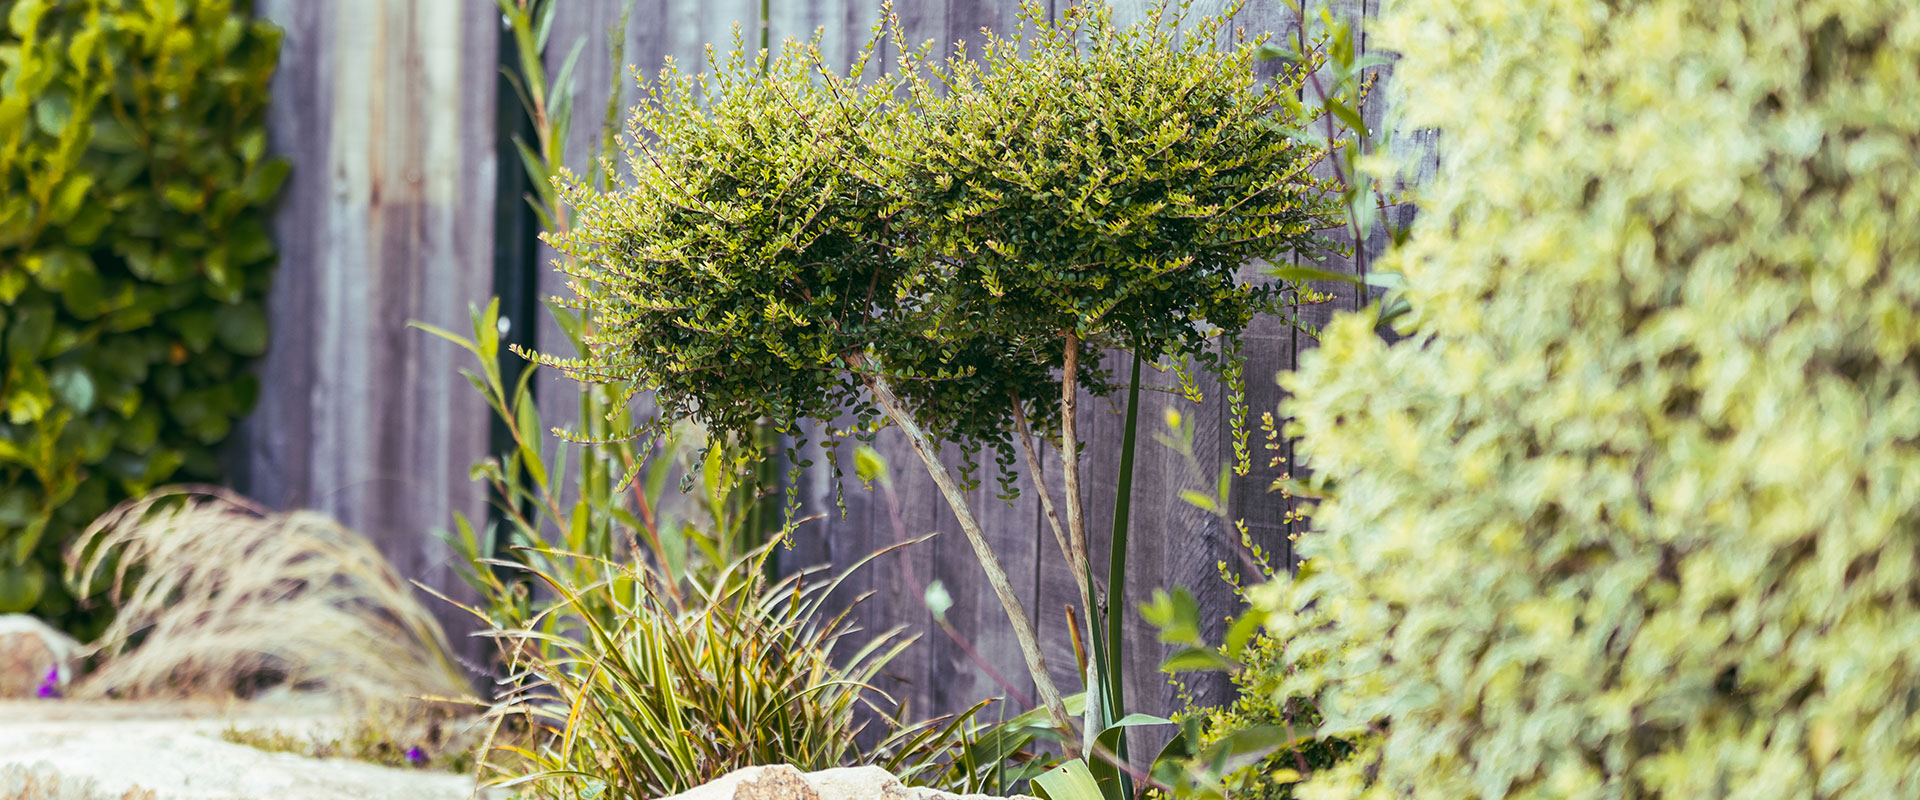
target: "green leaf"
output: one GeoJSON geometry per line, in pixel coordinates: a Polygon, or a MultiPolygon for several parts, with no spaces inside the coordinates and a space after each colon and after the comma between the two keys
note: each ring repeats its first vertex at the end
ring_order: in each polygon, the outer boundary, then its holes
{"type": "Polygon", "coordinates": [[[264,129],[254,129],[242,135],[239,142],[238,150],[245,164],[251,165],[257,162],[265,152],[266,142],[266,133],[264,129]]]}
{"type": "Polygon", "coordinates": [[[1335,281],[1358,286],[1366,285],[1362,280],[1352,275],[1323,269],[1301,266],[1274,267],[1268,271],[1271,276],[1282,280],[1299,281],[1335,281]]]}
{"type": "Polygon", "coordinates": [[[30,551],[38,536],[28,537],[22,531],[14,545],[16,563],[0,565],[0,614],[19,614],[31,611],[43,596],[47,581],[45,569],[39,563],[18,563],[26,560],[24,555],[20,555],[21,550],[30,551]]]}
{"type": "Polygon", "coordinates": [[[39,97],[33,105],[35,122],[42,133],[50,137],[58,137],[64,132],[72,117],[72,109],[71,98],[65,90],[54,89],[39,97]]]}
{"type": "Polygon", "coordinates": [[[38,516],[39,495],[27,487],[18,485],[0,489],[0,528],[15,529],[25,526],[38,516]]]}
{"type": "Polygon", "coordinates": [[[267,318],[260,304],[249,302],[236,306],[224,306],[217,311],[215,325],[217,338],[223,347],[236,354],[244,356],[259,356],[266,352],[269,340],[267,318]]]}
{"type": "Polygon", "coordinates": [[[52,393],[66,406],[82,414],[92,410],[95,398],[95,387],[92,379],[85,369],[77,364],[67,363],[55,367],[49,374],[49,383],[52,393]]]}
{"type": "Polygon", "coordinates": [[[220,312],[204,307],[197,307],[181,311],[168,319],[169,327],[178,333],[189,352],[198,354],[206,351],[214,340],[220,312]]]}
{"type": "Polygon", "coordinates": [[[587,42],[585,37],[577,41],[564,60],[560,69],[555,73],[552,85],[554,91],[549,95],[553,98],[549,115],[551,127],[555,141],[564,141],[571,122],[573,100],[576,93],[573,86],[573,72],[587,42]]]}
{"type": "MultiPolygon", "coordinates": [[[[1135,451],[1137,447],[1142,357],[1136,352],[1132,354],[1116,490],[1116,499],[1109,551],[1108,593],[1110,597],[1124,597],[1126,593],[1127,559],[1129,544],[1131,498],[1133,493],[1135,451]]],[[[1111,718],[1125,713],[1124,678],[1124,615],[1111,608],[1104,614],[1106,625],[1102,673],[1099,677],[1102,695],[1108,702],[1107,715],[1111,718]]],[[[1110,746],[1122,764],[1131,760],[1126,736],[1116,735],[1110,746]]],[[[1132,796],[1132,777],[1121,771],[1114,782],[1123,800],[1132,796]]],[[[1126,727],[1126,720],[1148,715],[1132,714],[1124,717],[1115,727],[1126,727]]]]}
{"type": "Polygon", "coordinates": [[[113,220],[113,212],[104,205],[99,203],[83,203],[72,219],[62,228],[66,244],[81,248],[90,248],[99,238],[113,220]]]}
{"type": "Polygon", "coordinates": [[[1169,673],[1196,671],[1230,671],[1240,667],[1239,663],[1225,657],[1215,650],[1204,647],[1188,647],[1177,651],[1162,664],[1161,671],[1169,673]]]}
{"type": "Polygon", "coordinates": [[[127,154],[136,153],[140,147],[140,143],[134,132],[108,111],[98,111],[92,121],[89,145],[103,152],[118,154],[127,154]]]}
{"type": "Polygon", "coordinates": [[[9,360],[17,366],[24,365],[39,359],[51,338],[54,325],[52,308],[42,305],[16,307],[13,312],[13,318],[7,330],[6,349],[9,360]]]}
{"type": "Polygon", "coordinates": [[[856,477],[864,483],[871,484],[878,480],[882,486],[890,486],[890,480],[887,461],[884,456],[870,446],[862,444],[855,448],[854,456],[856,477]]]}
{"type": "Polygon", "coordinates": [[[1156,588],[1149,602],[1141,607],[1142,617],[1161,630],[1158,639],[1164,643],[1181,644],[1196,648],[1205,644],[1200,634],[1198,606],[1191,593],[1183,587],[1175,587],[1171,592],[1156,588]]]}
{"type": "MultiPolygon", "coordinates": [[[[480,351],[474,342],[451,332],[443,328],[416,320],[409,320],[407,326],[422,331],[455,344],[465,350],[478,356],[480,351]]],[[[483,388],[481,394],[491,394],[483,388]]]]}
{"type": "Polygon", "coordinates": [[[163,190],[163,196],[170,206],[183,213],[193,213],[199,211],[205,203],[205,193],[194,187],[182,181],[175,181],[165,186],[163,190]]]}
{"type": "Polygon", "coordinates": [[[94,263],[82,252],[69,248],[56,248],[28,256],[23,263],[27,271],[32,274],[36,283],[50,292],[59,292],[77,275],[95,273],[94,263]]]}
{"type": "Polygon", "coordinates": [[[253,205],[265,205],[277,196],[291,169],[291,162],[283,158],[276,158],[264,162],[247,174],[242,186],[242,191],[249,203],[253,205]]]}
{"type": "Polygon", "coordinates": [[[69,222],[81,207],[94,183],[94,179],[91,175],[80,174],[67,177],[55,192],[48,213],[49,221],[57,225],[69,222]]]}
{"type": "Polygon", "coordinates": [[[33,33],[39,21],[47,9],[47,0],[20,0],[14,4],[8,17],[10,29],[18,37],[25,38],[33,33]]]}
{"type": "Polygon", "coordinates": [[[274,258],[276,250],[272,239],[260,220],[250,217],[241,221],[234,226],[227,244],[229,255],[233,265],[237,267],[245,267],[274,258]]]}
{"type": "Polygon", "coordinates": [[[1207,512],[1217,514],[1221,512],[1220,506],[1214,497],[1191,489],[1179,491],[1179,497],[1187,503],[1207,512]]]}
{"type": "Polygon", "coordinates": [[[1329,98],[1326,104],[1327,109],[1346,125],[1354,134],[1364,139],[1370,135],[1369,128],[1359,114],[1349,106],[1337,98],[1329,98]]]}
{"type": "Polygon", "coordinates": [[[1284,725],[1255,725],[1232,732],[1214,744],[1202,750],[1199,756],[1210,764],[1217,774],[1229,774],[1259,763],[1268,756],[1286,747],[1296,746],[1313,738],[1311,731],[1297,731],[1284,725]]]}
{"type": "MultiPolygon", "coordinates": [[[[536,406],[529,395],[521,399],[516,408],[516,425],[520,439],[521,462],[536,487],[547,488],[549,484],[544,461],[539,450],[539,445],[546,433],[541,427],[536,406]]],[[[584,513],[576,512],[577,516],[584,519],[584,513]]]]}
{"type": "Polygon", "coordinates": [[[1371,271],[1365,278],[1366,285],[1389,290],[1395,290],[1401,288],[1405,285],[1405,276],[1397,272],[1383,271],[1371,271]]]}
{"type": "Polygon", "coordinates": [[[5,265],[0,265],[0,304],[6,304],[11,305],[26,288],[31,280],[23,269],[15,269],[5,265]]]}
{"type": "Polygon", "coordinates": [[[1230,657],[1239,657],[1247,645],[1262,628],[1266,619],[1265,613],[1258,608],[1249,608],[1231,624],[1223,645],[1223,651],[1230,657]]]}
{"type": "Polygon", "coordinates": [[[158,408],[150,403],[138,407],[132,413],[123,431],[122,446],[132,453],[143,454],[150,452],[157,442],[163,418],[158,408]]]}
{"type": "Polygon", "coordinates": [[[1072,759],[1033,779],[1032,786],[1039,800],[1104,800],[1094,777],[1085,762],[1080,759],[1072,759]]]}

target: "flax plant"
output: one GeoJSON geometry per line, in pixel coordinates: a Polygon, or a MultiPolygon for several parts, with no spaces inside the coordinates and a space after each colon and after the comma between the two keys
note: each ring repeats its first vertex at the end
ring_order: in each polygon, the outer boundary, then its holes
{"type": "Polygon", "coordinates": [[[519,681],[489,713],[498,718],[519,718],[553,734],[532,745],[504,747],[533,766],[508,784],[528,781],[534,796],[648,798],[681,792],[743,766],[779,763],[812,771],[864,762],[907,773],[941,753],[968,716],[910,725],[901,723],[886,697],[867,684],[912,641],[898,629],[862,638],[848,624],[850,609],[829,617],[824,604],[852,573],[880,552],[837,574],[805,569],[768,586],[762,577],[769,547],[733,562],[686,598],[672,591],[672,581],[644,563],[610,561],[550,552],[553,558],[578,560],[603,577],[592,585],[575,585],[568,576],[531,571],[559,600],[553,613],[573,613],[586,624],[582,638],[555,637],[535,629],[496,630],[490,635],[510,643],[506,651],[533,655],[514,663],[519,681]],[[880,744],[869,751],[859,744],[863,707],[887,730],[880,744]]]}

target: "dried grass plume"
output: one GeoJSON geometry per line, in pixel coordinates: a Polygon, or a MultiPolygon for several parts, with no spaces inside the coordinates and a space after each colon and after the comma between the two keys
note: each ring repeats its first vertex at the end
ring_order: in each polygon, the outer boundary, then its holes
{"type": "Polygon", "coordinates": [[[304,511],[273,513],[223,489],[196,487],[167,489],[124,504],[95,521],[68,553],[69,579],[88,597],[104,584],[116,618],[92,649],[99,655],[93,673],[75,688],[77,697],[233,697],[275,683],[297,690],[338,693],[368,700],[469,696],[470,686],[451,654],[442,628],[371,542],[322,514],[304,511]]]}

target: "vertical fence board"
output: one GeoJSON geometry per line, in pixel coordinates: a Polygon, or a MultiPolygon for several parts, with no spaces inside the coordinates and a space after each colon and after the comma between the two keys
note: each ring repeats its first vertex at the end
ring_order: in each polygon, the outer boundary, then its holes
{"type": "MultiPolygon", "coordinates": [[[[456,588],[446,549],[431,533],[451,528],[451,513],[481,514],[481,492],[466,479],[467,466],[485,451],[485,406],[457,374],[465,353],[406,325],[412,319],[463,330],[469,302],[483,301],[490,287],[491,204],[472,201],[491,194],[495,172],[492,73],[496,50],[489,6],[455,0],[394,4],[355,0],[331,4],[262,0],[258,12],[288,30],[269,121],[270,145],[296,164],[274,224],[282,259],[268,305],[275,335],[261,369],[262,396],[232,454],[238,487],[271,506],[318,508],[373,538],[403,575],[444,590],[456,588]]],[[[429,600],[446,623],[460,619],[453,609],[429,600]]]]}
{"type": "MultiPolygon", "coordinates": [[[[938,563],[942,579],[953,591],[955,623],[972,642],[979,656],[1009,685],[1002,687],[953,642],[943,637],[933,647],[935,668],[946,667],[948,677],[935,681],[948,687],[934,699],[933,709],[954,712],[983,697],[1006,696],[1011,689],[1037,701],[1032,679],[1006,611],[987,582],[984,570],[954,520],[939,540],[938,563]]],[[[1047,610],[1034,591],[1045,553],[1035,530],[1040,520],[1038,501],[1030,480],[1019,482],[1020,496],[1011,503],[1000,499],[992,452],[981,452],[981,486],[972,494],[972,507],[1020,599],[1029,624],[1044,632],[1047,610]]],[[[1018,10],[1013,4],[988,0],[948,0],[944,3],[922,3],[925,7],[917,16],[922,31],[907,30],[908,39],[935,38],[934,54],[945,55],[964,44],[969,54],[978,55],[985,40],[981,29],[1010,30],[1018,10]]],[[[1042,649],[1061,692],[1073,692],[1079,681],[1072,679],[1071,662],[1055,648],[1042,649]],[[1060,677],[1064,666],[1068,679],[1060,677]]],[[[1058,637],[1041,636],[1042,643],[1054,643],[1058,637]]]]}

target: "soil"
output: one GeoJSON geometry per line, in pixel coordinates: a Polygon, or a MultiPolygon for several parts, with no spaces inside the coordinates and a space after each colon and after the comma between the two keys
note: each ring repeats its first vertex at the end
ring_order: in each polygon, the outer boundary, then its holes
{"type": "Polygon", "coordinates": [[[343,717],[310,706],[263,703],[154,703],[25,700],[0,702],[0,765],[48,763],[64,775],[94,779],[107,796],[117,797],[132,786],[155,791],[157,800],[329,800],[353,798],[372,800],[457,800],[475,795],[473,777],[420,769],[401,769],[342,759],[315,759],[287,753],[272,753],[221,739],[227,729],[279,731],[304,736],[342,730],[343,717]]]}

